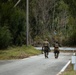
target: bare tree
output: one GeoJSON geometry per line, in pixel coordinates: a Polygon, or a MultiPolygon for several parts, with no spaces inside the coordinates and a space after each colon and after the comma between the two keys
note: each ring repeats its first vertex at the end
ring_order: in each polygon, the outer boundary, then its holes
{"type": "Polygon", "coordinates": [[[48,32],[48,27],[50,24],[52,16],[51,17],[52,13],[52,10],[54,2],[54,0],[33,0],[34,4],[32,10],[33,8],[33,12],[36,20],[36,24],[39,25],[40,33],[44,34],[48,32]]]}

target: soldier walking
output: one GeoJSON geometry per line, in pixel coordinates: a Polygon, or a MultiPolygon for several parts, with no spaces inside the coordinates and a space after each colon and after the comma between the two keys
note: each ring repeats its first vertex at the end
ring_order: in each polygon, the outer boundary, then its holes
{"type": "Polygon", "coordinates": [[[48,40],[46,39],[43,43],[42,48],[42,52],[44,52],[45,59],[46,58],[48,58],[48,55],[50,50],[50,46],[48,40]]]}
{"type": "Polygon", "coordinates": [[[58,42],[55,42],[54,47],[54,54],[55,58],[58,58],[60,52],[59,51],[59,46],[58,42]]]}

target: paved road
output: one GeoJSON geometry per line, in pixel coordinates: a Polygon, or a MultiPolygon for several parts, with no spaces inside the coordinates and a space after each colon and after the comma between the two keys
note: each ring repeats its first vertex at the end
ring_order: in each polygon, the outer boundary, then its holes
{"type": "Polygon", "coordinates": [[[3,61],[6,63],[1,64],[0,67],[0,75],[55,75],[64,67],[62,66],[66,66],[65,65],[69,60],[70,58],[71,60],[71,55],[73,54],[69,53],[60,53],[60,55],[58,59],[55,59],[53,53],[50,53],[49,56],[49,58],[45,59],[43,54],[36,56],[31,57],[19,60],[14,61],[10,60],[12,61],[5,61],[7,62],[3,61]]]}
{"type": "MultiPolygon", "coordinates": [[[[71,47],[59,47],[60,50],[76,50],[76,46],[75,48],[71,47]]],[[[35,47],[36,49],[41,50],[43,48],[41,47],[35,47]]],[[[55,49],[53,48],[55,47],[50,47],[51,50],[55,49]]]]}

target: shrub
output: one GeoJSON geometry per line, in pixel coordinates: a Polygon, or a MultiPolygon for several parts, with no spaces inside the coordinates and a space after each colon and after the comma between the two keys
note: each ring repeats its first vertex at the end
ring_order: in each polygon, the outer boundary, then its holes
{"type": "Polygon", "coordinates": [[[11,35],[9,30],[5,25],[4,27],[0,27],[0,49],[2,49],[6,48],[10,45],[11,39],[11,35]]]}
{"type": "Polygon", "coordinates": [[[70,46],[76,46],[76,31],[74,31],[69,37],[69,38],[64,41],[63,44],[63,45],[70,46]]]}

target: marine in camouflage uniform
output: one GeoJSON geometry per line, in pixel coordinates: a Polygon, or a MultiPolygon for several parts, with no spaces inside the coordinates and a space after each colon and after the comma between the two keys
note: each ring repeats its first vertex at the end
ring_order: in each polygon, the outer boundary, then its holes
{"type": "Polygon", "coordinates": [[[42,48],[42,52],[44,52],[45,59],[46,58],[48,58],[48,55],[50,50],[50,46],[48,40],[46,39],[43,43],[42,48]]]}
{"type": "Polygon", "coordinates": [[[55,58],[58,58],[60,52],[59,51],[59,46],[58,42],[55,42],[54,47],[54,54],[55,58]]]}

